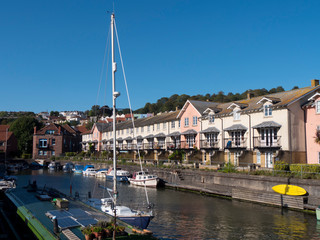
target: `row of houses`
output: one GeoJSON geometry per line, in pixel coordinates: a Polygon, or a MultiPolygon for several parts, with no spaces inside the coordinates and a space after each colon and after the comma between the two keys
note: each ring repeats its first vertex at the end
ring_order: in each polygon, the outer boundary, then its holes
{"type": "MultiPolygon", "coordinates": [[[[237,166],[244,164],[254,164],[267,168],[272,168],[275,161],[284,161],[290,163],[320,163],[320,146],[317,142],[317,130],[320,130],[320,91],[319,80],[314,79],[308,87],[256,97],[249,93],[246,99],[227,103],[220,103],[188,100],[180,111],[159,114],[154,116],[134,120],[134,127],[131,120],[117,123],[116,140],[117,153],[125,152],[136,156],[138,149],[142,151],[144,155],[155,160],[167,159],[170,154],[177,150],[184,150],[186,161],[197,159],[204,164],[210,164],[230,162],[237,166]]],[[[87,152],[90,146],[94,146],[96,151],[113,151],[113,134],[112,123],[95,123],[90,132],[82,134],[82,149],[87,152]]]]}

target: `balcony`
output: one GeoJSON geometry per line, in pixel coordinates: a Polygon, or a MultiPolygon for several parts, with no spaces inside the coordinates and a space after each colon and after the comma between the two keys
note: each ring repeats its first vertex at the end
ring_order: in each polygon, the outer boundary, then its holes
{"type": "Polygon", "coordinates": [[[146,150],[153,150],[154,148],[155,143],[154,142],[150,142],[148,143],[144,143],[143,145],[143,149],[146,150]]]}
{"type": "Polygon", "coordinates": [[[248,139],[244,138],[240,137],[241,138],[225,138],[224,141],[224,149],[243,149],[247,148],[247,145],[246,140],[248,139]]]}
{"type": "Polygon", "coordinates": [[[279,136],[275,137],[263,138],[260,136],[258,137],[254,137],[253,140],[253,148],[264,149],[272,149],[276,150],[281,148],[281,140],[280,142],[281,137],[279,136]]]}
{"type": "Polygon", "coordinates": [[[182,141],[181,142],[181,149],[186,149],[184,150],[191,149],[196,149],[197,147],[197,141],[192,142],[182,141]]]}
{"type": "Polygon", "coordinates": [[[169,149],[173,150],[176,149],[180,149],[181,147],[181,143],[179,142],[166,142],[166,148],[169,149]]]}
{"type": "Polygon", "coordinates": [[[219,149],[219,140],[213,141],[215,140],[209,141],[205,140],[201,140],[200,143],[200,148],[203,149],[219,149]]]}

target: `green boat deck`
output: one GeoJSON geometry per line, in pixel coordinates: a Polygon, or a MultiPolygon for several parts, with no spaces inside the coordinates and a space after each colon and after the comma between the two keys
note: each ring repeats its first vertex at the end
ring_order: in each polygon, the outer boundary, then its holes
{"type": "MultiPolygon", "coordinates": [[[[6,192],[6,195],[11,202],[17,207],[17,213],[39,239],[85,239],[84,235],[82,234],[79,226],[75,227],[60,229],[60,233],[55,234],[54,230],[54,226],[53,221],[45,214],[49,211],[58,210],[62,210],[51,201],[42,201],[37,198],[37,196],[43,189],[39,188],[34,192],[29,192],[26,187],[18,187],[6,192]]],[[[97,220],[108,221],[108,222],[112,220],[112,216],[106,214],[83,203],[83,202],[71,198],[65,197],[69,200],[69,205],[68,209],[80,209],[91,215],[91,217],[97,220]]],[[[124,221],[117,220],[117,224],[125,227],[125,231],[129,234],[133,234],[132,229],[133,227],[123,222],[124,221]]]]}

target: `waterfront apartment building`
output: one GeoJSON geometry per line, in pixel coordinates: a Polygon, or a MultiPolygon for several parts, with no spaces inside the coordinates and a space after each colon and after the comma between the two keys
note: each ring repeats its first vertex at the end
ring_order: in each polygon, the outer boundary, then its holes
{"type": "Polygon", "coordinates": [[[64,125],[59,125],[54,123],[50,123],[41,129],[37,131],[36,127],[34,128],[33,141],[33,159],[48,159],[52,156],[60,156],[68,152],[79,152],[81,148],[80,142],[81,138],[80,132],[77,129],[73,128],[66,124],[64,125]]]}
{"type": "MultiPolygon", "coordinates": [[[[117,124],[117,150],[134,152],[139,148],[146,155],[154,160],[165,159],[175,150],[183,150],[185,154],[185,161],[198,160],[207,165],[223,164],[229,162],[237,166],[246,166],[254,164],[260,167],[273,168],[275,161],[284,161],[290,163],[306,163],[306,130],[304,106],[320,89],[319,80],[312,80],[311,86],[298,89],[255,97],[249,93],[246,99],[227,103],[222,103],[188,100],[180,111],[165,113],[151,117],[135,120],[135,133],[130,120],[117,124]]],[[[106,124],[103,129],[96,124],[90,134],[83,135],[83,142],[84,148],[90,141],[97,145],[96,150],[112,150],[112,125],[106,124]]]]}

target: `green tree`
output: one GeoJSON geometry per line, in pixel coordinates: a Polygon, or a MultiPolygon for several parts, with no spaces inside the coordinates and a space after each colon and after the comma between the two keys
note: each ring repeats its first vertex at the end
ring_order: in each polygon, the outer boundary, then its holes
{"type": "Polygon", "coordinates": [[[94,116],[98,116],[100,113],[100,106],[98,105],[93,105],[91,109],[92,110],[90,110],[88,115],[92,117],[94,116]]]}
{"type": "Polygon", "coordinates": [[[51,111],[50,114],[50,116],[54,116],[58,117],[59,116],[59,112],[57,111],[51,111]]]}
{"type": "Polygon", "coordinates": [[[42,127],[42,124],[32,117],[20,117],[14,121],[10,127],[10,131],[12,131],[17,139],[18,143],[18,149],[20,153],[32,153],[33,137],[34,129],[35,125],[38,129],[42,127]]]}
{"type": "Polygon", "coordinates": [[[87,130],[91,130],[94,124],[94,122],[89,121],[85,126],[87,130]]]}

